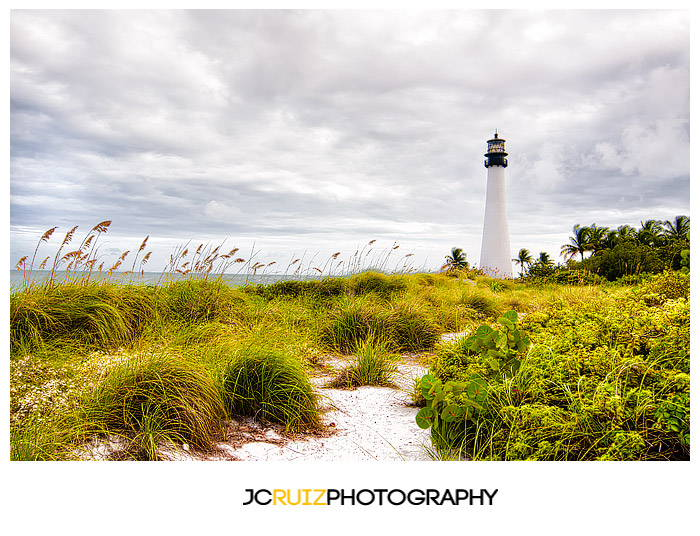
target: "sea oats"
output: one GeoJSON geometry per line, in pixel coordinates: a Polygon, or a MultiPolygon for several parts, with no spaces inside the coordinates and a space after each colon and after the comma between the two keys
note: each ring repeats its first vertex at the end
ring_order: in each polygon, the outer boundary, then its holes
{"type": "Polygon", "coordinates": [[[41,241],[48,241],[54,232],[58,227],[53,227],[45,232],[42,236],[40,240],[41,241]]]}
{"type": "Polygon", "coordinates": [[[111,224],[112,222],[111,220],[107,220],[99,223],[94,227],[92,228],[91,232],[95,232],[100,233],[106,232],[108,228],[111,224]]]}

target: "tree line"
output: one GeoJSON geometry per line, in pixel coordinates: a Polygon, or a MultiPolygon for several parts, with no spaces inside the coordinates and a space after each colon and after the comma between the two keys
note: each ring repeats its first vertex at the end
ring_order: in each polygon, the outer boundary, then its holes
{"type": "Polygon", "coordinates": [[[562,246],[561,255],[566,263],[554,266],[554,262],[547,253],[540,253],[540,257],[534,261],[528,249],[521,249],[513,261],[520,266],[520,277],[537,277],[550,275],[559,270],[586,270],[611,280],[642,273],[659,273],[666,269],[678,270],[689,265],[690,233],[690,217],[680,214],[672,220],[654,220],[640,221],[640,227],[636,228],[629,225],[622,225],[614,229],[593,224],[589,226],[575,225],[568,243],[562,246]]]}

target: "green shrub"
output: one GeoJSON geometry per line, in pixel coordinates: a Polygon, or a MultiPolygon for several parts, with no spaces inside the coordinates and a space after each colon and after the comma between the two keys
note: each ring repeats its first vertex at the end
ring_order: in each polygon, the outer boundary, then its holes
{"type": "Polygon", "coordinates": [[[616,245],[612,248],[601,251],[579,263],[581,267],[612,281],[624,276],[647,272],[658,273],[664,270],[669,264],[662,251],[658,248],[626,241],[616,245]]]}
{"type": "Polygon", "coordinates": [[[674,300],[680,298],[688,299],[690,296],[690,276],[679,271],[674,271],[666,270],[641,286],[640,290],[646,302],[662,303],[668,300],[674,300]]]}
{"type": "MultiPolygon", "coordinates": [[[[484,378],[488,383],[483,409],[467,419],[447,410],[447,404],[464,402],[450,399],[450,394],[434,393],[432,399],[426,397],[433,407],[423,411],[423,425],[430,425],[434,444],[445,456],[454,451],[473,460],[688,460],[690,451],[689,408],[690,307],[687,300],[680,298],[649,307],[629,292],[622,292],[614,299],[606,296],[549,309],[546,314],[529,314],[517,329],[528,334],[534,344],[520,360],[518,368],[502,367],[497,371],[489,364],[490,350],[477,352],[474,337],[467,337],[448,345],[439,345],[430,368],[431,375],[444,386],[462,384],[475,377],[484,378]]],[[[480,328],[484,337],[492,333],[480,328]]]]}
{"type": "Polygon", "coordinates": [[[230,416],[241,415],[250,416],[261,422],[270,422],[282,424],[288,430],[297,430],[320,426],[319,405],[319,397],[313,388],[300,362],[292,356],[279,349],[257,346],[241,349],[226,368],[223,380],[223,391],[228,413],[230,416]]]}

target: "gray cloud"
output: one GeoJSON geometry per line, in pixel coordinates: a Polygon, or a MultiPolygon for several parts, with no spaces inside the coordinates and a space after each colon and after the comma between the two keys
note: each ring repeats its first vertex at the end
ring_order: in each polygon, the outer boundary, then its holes
{"type": "Polygon", "coordinates": [[[506,138],[510,162],[507,172],[513,256],[521,246],[557,256],[574,223],[607,225],[638,224],[638,219],[669,218],[689,211],[689,23],[687,13],[676,11],[243,11],[17,11],[11,12],[11,181],[10,186],[11,262],[32,250],[42,232],[55,224],[65,231],[77,223],[84,232],[101,220],[114,220],[107,237],[115,251],[134,248],[147,233],[165,259],[174,245],[189,240],[226,240],[291,255],[296,251],[350,249],[376,238],[418,252],[435,268],[452,246],[464,247],[472,264],[478,262],[486,176],[482,155],[495,127],[506,138]]]}

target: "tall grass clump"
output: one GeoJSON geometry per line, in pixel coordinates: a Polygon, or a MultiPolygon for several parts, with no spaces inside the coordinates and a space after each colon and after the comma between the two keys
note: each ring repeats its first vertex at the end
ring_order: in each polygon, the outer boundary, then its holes
{"type": "Polygon", "coordinates": [[[300,361],[293,356],[279,349],[262,346],[249,346],[239,350],[225,369],[223,377],[223,392],[229,416],[239,415],[250,416],[261,422],[270,422],[284,425],[286,430],[297,430],[320,427],[319,396],[312,386],[300,361]]]}
{"type": "Polygon", "coordinates": [[[362,296],[368,294],[373,294],[383,299],[388,299],[395,294],[406,290],[407,286],[406,282],[402,277],[395,275],[392,276],[377,272],[370,271],[366,271],[347,278],[346,285],[349,294],[357,296],[362,296]]]}
{"type": "Polygon", "coordinates": [[[47,342],[62,339],[74,341],[78,340],[97,346],[120,344],[139,334],[152,319],[155,310],[151,291],[145,287],[125,287],[116,284],[94,283],[86,284],[72,284],[36,286],[10,295],[10,335],[12,348],[41,346],[47,342]]]}
{"type": "Polygon", "coordinates": [[[385,342],[371,338],[364,341],[356,343],[354,350],[354,357],[350,365],[343,369],[328,386],[335,387],[344,387],[349,388],[366,385],[387,386],[393,385],[392,376],[397,370],[396,363],[396,357],[388,350],[385,342]]]}
{"type": "Polygon", "coordinates": [[[402,299],[392,303],[387,316],[388,331],[386,335],[393,343],[397,350],[418,352],[432,348],[440,340],[440,330],[437,324],[431,319],[428,311],[418,300],[402,299]]]}
{"type": "Polygon", "coordinates": [[[235,311],[235,306],[241,306],[244,300],[239,291],[219,280],[197,279],[190,279],[158,286],[157,294],[162,313],[173,320],[189,323],[202,322],[207,322],[220,318],[224,318],[235,311]]]}
{"type": "Polygon", "coordinates": [[[346,284],[344,278],[329,277],[325,277],[321,279],[307,280],[285,280],[266,285],[259,284],[248,288],[247,291],[261,296],[268,300],[280,298],[309,298],[319,300],[327,299],[340,296],[346,293],[346,284]]]}
{"type": "Polygon", "coordinates": [[[377,336],[381,338],[391,350],[421,351],[431,348],[439,339],[439,328],[417,302],[399,299],[393,302],[378,302],[370,296],[346,297],[336,302],[336,306],[328,312],[326,320],[321,329],[320,341],[333,350],[350,354],[358,344],[377,336]]]}
{"type": "Polygon", "coordinates": [[[321,329],[320,339],[323,344],[336,351],[350,353],[355,348],[357,344],[362,342],[372,335],[378,334],[385,335],[388,330],[386,315],[382,308],[368,297],[358,298],[345,297],[337,302],[334,308],[329,311],[325,323],[321,329]]]}
{"type": "Polygon", "coordinates": [[[213,439],[220,430],[221,422],[226,412],[221,394],[210,373],[195,363],[165,355],[154,355],[127,362],[110,370],[85,405],[85,419],[91,428],[103,434],[112,434],[129,439],[131,453],[138,459],[157,460],[159,446],[166,442],[185,444],[202,449],[211,447],[213,439]]]}
{"type": "Polygon", "coordinates": [[[499,301],[497,299],[480,289],[469,288],[463,291],[458,301],[458,304],[462,305],[476,312],[484,317],[496,317],[500,314],[499,301]]]}
{"type": "Polygon", "coordinates": [[[34,416],[19,422],[11,423],[10,432],[10,461],[50,461],[62,459],[64,455],[65,442],[55,428],[38,416],[34,416]]]}

